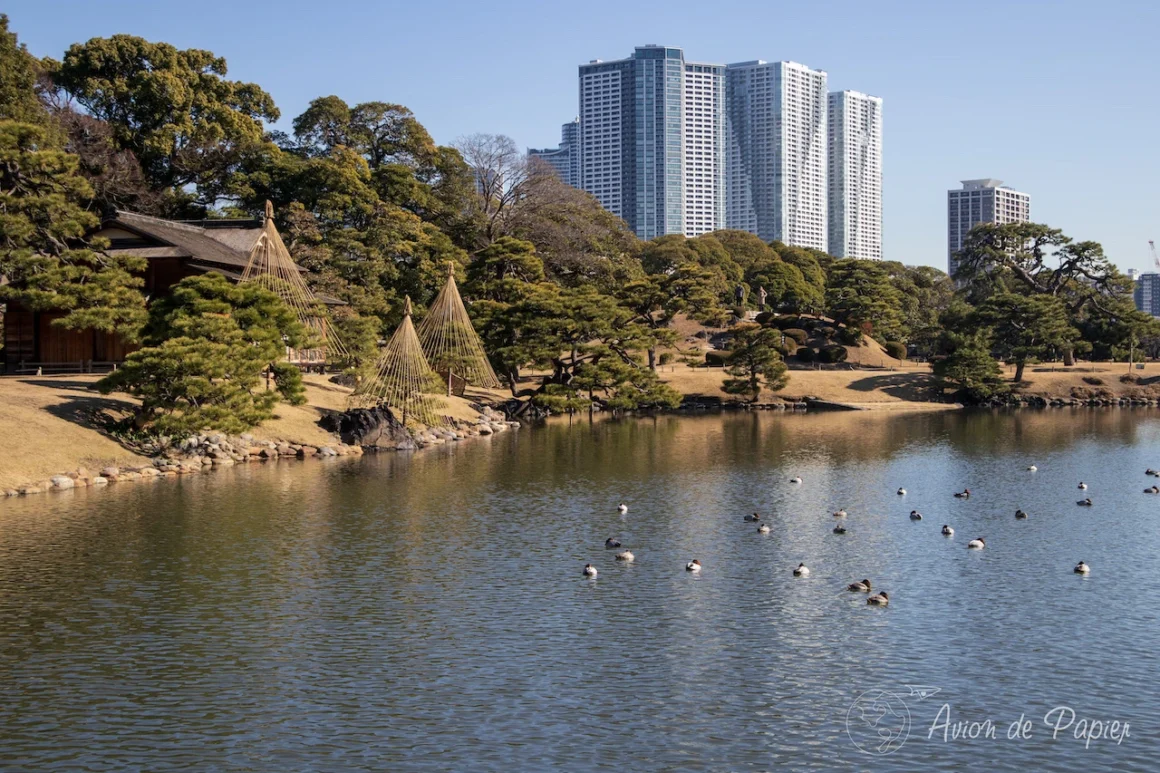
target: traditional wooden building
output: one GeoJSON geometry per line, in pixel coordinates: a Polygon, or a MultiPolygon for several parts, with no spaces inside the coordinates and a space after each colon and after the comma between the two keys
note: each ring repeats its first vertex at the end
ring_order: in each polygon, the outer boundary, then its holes
{"type": "MultiPolygon", "coordinates": [[[[93,236],[108,240],[106,252],[143,257],[147,260],[143,290],[149,300],[163,295],[181,279],[207,272],[215,272],[239,282],[256,252],[278,236],[271,218],[171,221],[130,212],[119,211],[105,220],[93,236]]],[[[64,372],[104,372],[122,361],[132,349],[118,334],[91,330],[71,331],[50,324],[62,313],[31,311],[10,303],[4,313],[4,346],[0,353],[7,373],[64,372]]]]}

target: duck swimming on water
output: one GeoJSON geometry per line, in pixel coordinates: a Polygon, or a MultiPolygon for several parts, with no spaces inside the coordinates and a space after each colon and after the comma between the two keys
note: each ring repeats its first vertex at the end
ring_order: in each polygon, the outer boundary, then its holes
{"type": "Polygon", "coordinates": [[[1160,487],[1154,485],[1152,487],[1144,489],[1144,493],[1151,494],[1160,494],[1160,487]]]}
{"type": "Polygon", "coordinates": [[[866,600],[868,605],[883,606],[887,606],[889,603],[888,593],[884,591],[870,597],[866,600]]]}
{"type": "Polygon", "coordinates": [[[1029,465],[1026,469],[1033,472],[1037,471],[1037,466],[1033,465],[1029,465]]]}
{"type": "Polygon", "coordinates": [[[872,588],[870,580],[866,579],[861,581],[852,583],[847,586],[847,590],[853,592],[870,592],[872,588]]]}
{"type": "Polygon", "coordinates": [[[911,520],[922,520],[923,516],[916,510],[912,510],[909,516],[911,520]]]}
{"type": "Polygon", "coordinates": [[[583,571],[584,575],[591,578],[595,578],[598,574],[597,569],[590,564],[586,564],[583,571]]]}
{"type": "Polygon", "coordinates": [[[791,478],[789,482],[792,484],[801,484],[803,480],[799,477],[795,476],[795,477],[791,478]]]}
{"type": "Polygon", "coordinates": [[[744,516],[744,521],[749,522],[758,522],[762,519],[758,513],[753,513],[752,515],[748,515],[744,516]]]}
{"type": "Polygon", "coordinates": [[[944,536],[954,536],[954,529],[947,525],[943,525],[941,532],[944,536]]]}
{"type": "Polygon", "coordinates": [[[955,492],[953,496],[956,498],[970,498],[970,493],[969,489],[965,489],[961,492],[955,492]]]}
{"type": "Polygon", "coordinates": [[[1082,490],[1086,490],[1088,488],[1087,484],[1081,481],[1078,485],[1078,489],[1082,490]]]}
{"type": "Polygon", "coordinates": [[[760,524],[757,529],[758,533],[764,534],[768,534],[771,530],[768,524],[760,524]]]}
{"type": "Polygon", "coordinates": [[[907,494],[907,492],[905,488],[900,487],[896,492],[899,496],[903,496],[907,494]]]}
{"type": "Polygon", "coordinates": [[[847,533],[847,528],[841,525],[834,526],[833,533],[843,535],[847,533]]]}
{"type": "Polygon", "coordinates": [[[798,567],[793,570],[793,575],[796,577],[809,577],[810,571],[803,563],[799,563],[798,567]]]}
{"type": "Polygon", "coordinates": [[[1091,506],[1094,504],[1090,498],[1085,498],[1087,499],[1077,501],[1077,505],[1082,506],[1091,506]]]}
{"type": "Polygon", "coordinates": [[[700,572],[702,567],[700,561],[695,559],[686,564],[685,570],[689,572],[700,572]]]}
{"type": "Polygon", "coordinates": [[[1085,562],[1081,560],[1075,567],[1073,571],[1078,574],[1088,574],[1090,571],[1090,567],[1085,562]]]}
{"type": "Polygon", "coordinates": [[[606,549],[613,549],[621,547],[622,543],[618,540],[611,537],[608,537],[604,545],[606,549]]]}
{"type": "Polygon", "coordinates": [[[634,554],[630,551],[626,551],[616,554],[615,559],[618,561],[630,563],[635,560],[634,554]]]}
{"type": "Polygon", "coordinates": [[[843,509],[839,509],[833,513],[833,517],[846,517],[848,512],[843,509]]]}
{"type": "Polygon", "coordinates": [[[970,541],[968,544],[968,549],[975,549],[980,550],[985,548],[985,540],[981,537],[970,541]]]}
{"type": "Polygon", "coordinates": [[[618,512],[623,514],[628,512],[628,507],[626,504],[622,503],[618,505],[618,512]]]}
{"type": "Polygon", "coordinates": [[[1021,509],[1017,509],[1015,513],[1015,519],[1028,519],[1028,514],[1021,509]]]}

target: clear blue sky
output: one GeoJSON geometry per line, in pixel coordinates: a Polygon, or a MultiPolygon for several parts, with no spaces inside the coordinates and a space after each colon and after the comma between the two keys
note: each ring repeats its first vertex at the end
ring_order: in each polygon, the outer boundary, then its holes
{"type": "Polygon", "coordinates": [[[576,65],[594,58],[618,59],[645,42],[682,47],[692,60],[724,63],[754,59],[797,61],[828,72],[831,89],[853,89],[884,97],[884,257],[945,268],[945,191],[963,179],[993,176],[1031,195],[1033,219],[1051,224],[1079,239],[1097,239],[1120,268],[1150,268],[1146,240],[1160,240],[1160,155],[1155,138],[1160,127],[1160,3],[1137,0],[1044,0],[731,2],[709,0],[544,2],[501,0],[485,2],[245,2],[215,3],[7,0],[11,27],[36,55],[59,57],[70,43],[121,32],[212,51],[228,60],[230,77],[259,83],[277,100],[284,126],[316,96],[336,94],[350,102],[380,100],[406,104],[441,144],[476,131],[508,134],[523,146],[556,145],[560,125],[576,115],[576,65]]]}

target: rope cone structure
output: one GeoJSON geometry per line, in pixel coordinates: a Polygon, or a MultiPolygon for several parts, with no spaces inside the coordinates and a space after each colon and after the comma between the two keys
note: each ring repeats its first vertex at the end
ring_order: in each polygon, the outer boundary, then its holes
{"type": "Polygon", "coordinates": [[[348,352],[330,325],[327,314],[323,306],[306,284],[273,224],[273,205],[266,201],[266,223],[242,276],[241,282],[253,282],[275,293],[293,309],[300,322],[314,334],[318,346],[311,349],[287,349],[288,361],[295,364],[320,365],[326,363],[328,353],[344,357],[348,352]]]}
{"type": "Polygon", "coordinates": [[[501,385],[489,362],[481,341],[473,327],[457,287],[454,276],[454,264],[448,262],[448,280],[433,303],[418,329],[419,338],[433,368],[442,373],[452,373],[463,378],[467,383],[484,388],[499,388],[501,385]]]}
{"type": "Polygon", "coordinates": [[[359,384],[350,397],[351,407],[372,407],[383,406],[393,409],[404,423],[415,421],[430,426],[440,423],[439,411],[443,406],[442,400],[430,392],[440,391],[440,379],[428,364],[411,319],[411,301],[406,297],[403,321],[381,352],[373,373],[359,384]]]}

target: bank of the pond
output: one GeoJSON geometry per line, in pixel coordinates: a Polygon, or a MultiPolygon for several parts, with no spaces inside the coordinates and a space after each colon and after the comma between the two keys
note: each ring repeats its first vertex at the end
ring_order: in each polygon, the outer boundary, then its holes
{"type": "MultiPolygon", "coordinates": [[[[306,378],[306,405],[279,405],[277,417],[243,437],[228,439],[228,450],[201,435],[196,452],[176,461],[153,449],[131,449],[100,432],[97,415],[122,415],[132,410],[135,402],[128,395],[101,395],[93,389],[97,376],[71,375],[54,377],[0,378],[0,492],[45,491],[72,486],[93,484],[103,470],[118,469],[116,481],[185,474],[214,468],[214,453],[219,454],[218,467],[258,460],[345,456],[361,453],[360,445],[373,445],[378,449],[418,449],[508,429],[506,418],[490,409],[510,396],[500,391],[470,395],[470,399],[450,398],[445,411],[451,423],[444,427],[398,437],[394,442],[367,443],[324,427],[324,417],[344,411],[349,390],[315,374],[306,378]]],[[[940,401],[939,387],[927,365],[902,362],[891,369],[791,370],[789,385],[779,393],[763,393],[755,404],[746,403],[721,389],[725,376],[721,369],[692,368],[682,363],[661,367],[659,376],[686,397],[680,412],[694,413],[716,410],[848,410],[886,412],[943,411],[961,408],[959,403],[940,401]]],[[[1123,364],[1084,364],[1068,369],[1051,365],[1028,367],[1024,382],[1013,394],[994,403],[1005,407],[1160,406],[1160,368],[1154,364],[1128,372],[1123,364]]]]}

